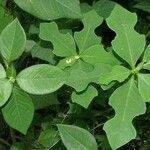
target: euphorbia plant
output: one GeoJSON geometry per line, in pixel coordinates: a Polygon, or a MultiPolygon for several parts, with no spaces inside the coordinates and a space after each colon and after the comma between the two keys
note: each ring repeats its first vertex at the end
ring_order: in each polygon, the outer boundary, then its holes
{"type": "MultiPolygon", "coordinates": [[[[32,97],[34,95],[43,97],[47,94],[53,93],[64,85],[71,87],[71,99],[73,103],[76,103],[87,109],[92,101],[98,94],[98,90],[97,85],[100,85],[104,90],[112,88],[113,85],[117,84],[118,88],[113,92],[109,99],[109,104],[115,109],[115,116],[104,124],[104,129],[106,133],[112,149],[117,149],[136,137],[136,131],[132,123],[133,119],[137,116],[145,113],[146,109],[146,102],[150,102],[150,96],[149,92],[150,88],[150,76],[148,70],[150,70],[150,46],[147,47],[146,43],[145,36],[140,34],[135,31],[134,27],[137,21],[137,15],[128,11],[119,5],[112,3],[113,9],[110,15],[106,20],[108,26],[116,33],[116,37],[112,42],[112,47],[110,51],[104,49],[103,45],[101,43],[101,38],[95,34],[95,29],[102,24],[103,19],[94,9],[90,8],[87,12],[82,14],[77,1],[68,0],[66,1],[53,1],[53,6],[48,0],[42,1],[29,1],[25,2],[16,0],[14,1],[24,10],[41,19],[48,21],[64,17],[67,18],[80,19],[83,24],[83,30],[72,32],[72,30],[61,30],[56,22],[45,22],[40,24],[39,37],[41,40],[51,42],[53,49],[53,53],[60,61],[56,64],[37,64],[18,71],[15,64],[17,59],[19,59],[25,50],[26,40],[26,35],[24,30],[18,20],[17,18],[4,28],[0,36],[0,50],[3,61],[0,65],[0,107],[2,107],[2,113],[8,125],[24,134],[26,134],[29,127],[33,119],[34,113],[34,107],[32,97]],[[59,9],[59,13],[54,13],[59,9]],[[43,6],[41,10],[41,5],[43,6]]],[[[92,134],[82,128],[72,125],[64,125],[62,120],[61,124],[57,124],[59,134],[65,146],[69,150],[98,150],[98,146],[92,134]]],[[[50,128],[45,128],[49,125],[43,125],[45,129],[40,135],[38,140],[43,144],[50,145],[50,149],[59,142],[59,137],[56,129],[50,128]],[[52,143],[45,142],[46,134],[52,138],[54,138],[52,143]],[[53,137],[51,134],[57,134],[53,137]]]]}
{"type": "Polygon", "coordinates": [[[45,64],[41,64],[29,67],[17,75],[16,76],[16,71],[13,65],[13,62],[18,58],[19,58],[25,49],[26,40],[26,36],[24,31],[19,22],[16,18],[12,23],[11,23],[2,31],[0,39],[0,48],[1,52],[5,65],[5,70],[1,64],[1,87],[0,106],[3,106],[8,100],[10,96],[10,100],[2,110],[5,119],[8,124],[12,127],[16,129],[25,134],[32,120],[34,112],[34,109],[32,101],[30,97],[30,96],[21,90],[21,89],[33,94],[46,94],[54,91],[63,85],[65,81],[64,78],[63,71],[57,67],[45,64]],[[18,85],[22,88],[17,87],[16,83],[17,81],[18,85]]]}
{"type": "Polygon", "coordinates": [[[117,5],[116,5],[108,19],[106,20],[108,25],[112,30],[116,32],[116,38],[113,40],[112,45],[115,53],[119,56],[128,64],[124,65],[122,64],[118,66],[114,66],[109,74],[101,75],[99,80],[101,84],[108,84],[113,81],[123,82],[113,93],[110,98],[109,104],[115,109],[115,117],[109,121],[104,125],[104,130],[106,131],[108,139],[113,149],[116,149],[125,144],[136,137],[136,133],[135,129],[132,124],[133,118],[141,114],[145,113],[146,109],[146,105],[145,102],[149,102],[150,97],[149,92],[149,84],[150,76],[146,70],[149,70],[149,46],[145,49],[146,43],[145,36],[137,33],[134,29],[134,27],[137,21],[137,17],[136,14],[128,12],[128,11],[117,5]],[[144,52],[144,57],[143,55],[144,52]]]}

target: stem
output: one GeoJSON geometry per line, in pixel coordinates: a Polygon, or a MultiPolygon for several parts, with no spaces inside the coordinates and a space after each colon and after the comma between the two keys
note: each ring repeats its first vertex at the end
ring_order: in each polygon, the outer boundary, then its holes
{"type": "Polygon", "coordinates": [[[133,72],[131,73],[136,74],[143,68],[144,62],[142,62],[138,64],[136,68],[131,71],[133,72]]]}
{"type": "Polygon", "coordinates": [[[109,113],[114,109],[110,108],[102,112],[100,112],[95,114],[94,117],[98,117],[103,116],[109,113]]]}
{"type": "Polygon", "coordinates": [[[15,134],[13,130],[13,129],[10,128],[10,133],[12,142],[15,143],[16,141],[15,134]]]}
{"type": "Polygon", "coordinates": [[[8,142],[1,138],[0,137],[0,141],[1,143],[10,147],[11,146],[8,142]]]}
{"type": "Polygon", "coordinates": [[[5,59],[4,61],[5,69],[7,70],[9,66],[9,64],[5,59]]]}
{"type": "Polygon", "coordinates": [[[99,124],[92,129],[91,128],[91,132],[98,128],[103,126],[104,124],[105,123],[101,123],[99,124]]]}

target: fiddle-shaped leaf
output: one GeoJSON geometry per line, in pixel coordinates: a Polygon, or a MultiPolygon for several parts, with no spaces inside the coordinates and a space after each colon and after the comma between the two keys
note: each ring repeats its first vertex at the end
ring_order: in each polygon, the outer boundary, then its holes
{"type": "Polygon", "coordinates": [[[144,101],[139,93],[135,83],[134,78],[131,78],[128,82],[124,84],[120,87],[114,91],[110,98],[109,104],[113,107],[115,111],[115,115],[112,119],[105,123],[104,128],[104,129],[106,132],[109,142],[111,146],[114,150],[124,145],[130,141],[131,140],[136,138],[136,131],[132,123],[132,121],[135,117],[145,113],[146,109],[146,106],[144,101]]]}
{"type": "Polygon", "coordinates": [[[52,43],[54,47],[53,53],[58,56],[63,57],[65,57],[77,55],[76,50],[76,46],[73,38],[71,34],[69,33],[64,34],[59,32],[57,25],[55,22],[51,22],[53,23],[42,23],[40,26],[40,35],[39,35],[41,39],[52,42],[52,43]]]}
{"type": "Polygon", "coordinates": [[[76,65],[72,67],[65,71],[66,72],[66,76],[67,82],[66,80],[66,85],[73,87],[77,92],[80,92],[86,89],[89,83],[94,82],[94,83],[98,83],[98,79],[99,79],[101,73],[105,72],[110,71],[111,66],[106,64],[99,64],[95,65],[93,70],[91,71],[85,71],[89,69],[89,68],[87,65],[83,70],[82,66],[83,62],[81,61],[79,61],[79,62],[75,64],[76,65]]]}
{"type": "Polygon", "coordinates": [[[128,63],[129,63],[132,68],[134,68],[137,61],[141,55],[144,50],[146,42],[145,40],[145,36],[143,35],[141,35],[134,30],[134,27],[137,21],[137,15],[134,13],[132,13],[125,9],[119,5],[116,4],[111,14],[106,20],[108,25],[112,30],[116,32],[117,36],[116,37],[112,43],[113,48],[116,53],[128,63]]]}
{"type": "Polygon", "coordinates": [[[95,31],[96,27],[97,27],[102,23],[103,19],[103,18],[98,15],[95,10],[92,10],[88,12],[83,15],[83,19],[82,20],[84,27],[82,31],[76,32],[75,31],[74,37],[76,42],[79,49],[79,53],[81,53],[88,48],[94,45],[99,44],[101,43],[99,42],[101,42],[99,37],[95,34],[95,31]]]}
{"type": "Polygon", "coordinates": [[[114,55],[110,53],[105,51],[105,50],[102,45],[96,45],[92,46],[84,51],[83,54],[82,52],[80,57],[86,62],[95,65],[93,64],[99,63],[103,63],[112,65],[112,66],[117,64],[120,62],[113,56],[114,55]]]}
{"type": "Polygon", "coordinates": [[[71,97],[73,102],[74,102],[82,106],[87,109],[94,97],[98,96],[98,92],[97,91],[94,87],[90,85],[85,91],[79,92],[74,92],[76,91],[73,92],[71,97]]]}

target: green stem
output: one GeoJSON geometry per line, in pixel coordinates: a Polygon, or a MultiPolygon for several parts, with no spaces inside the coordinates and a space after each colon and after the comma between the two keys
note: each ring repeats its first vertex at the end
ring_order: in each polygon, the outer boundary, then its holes
{"type": "Polygon", "coordinates": [[[13,130],[13,129],[10,128],[10,133],[12,141],[14,144],[16,141],[15,134],[13,130]]]}
{"type": "Polygon", "coordinates": [[[140,70],[143,69],[144,62],[142,62],[138,64],[136,68],[132,70],[132,73],[135,74],[139,73],[140,70]]]}
{"type": "Polygon", "coordinates": [[[8,142],[1,138],[0,139],[0,143],[1,143],[10,147],[11,146],[8,142]]]}

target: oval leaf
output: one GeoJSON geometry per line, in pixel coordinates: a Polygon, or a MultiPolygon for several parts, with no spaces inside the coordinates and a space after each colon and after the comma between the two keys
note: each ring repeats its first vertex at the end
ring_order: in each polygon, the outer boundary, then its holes
{"type": "Polygon", "coordinates": [[[6,103],[10,96],[12,91],[12,87],[13,87],[11,83],[7,80],[5,79],[1,79],[0,82],[0,107],[4,105],[6,103]]]}
{"type": "Polygon", "coordinates": [[[55,91],[61,87],[65,82],[64,72],[62,70],[57,67],[45,64],[41,64],[39,65],[35,65],[28,68],[19,73],[19,74],[17,77],[17,82],[20,87],[25,91],[31,94],[36,94],[40,95],[43,94],[47,94],[55,91]]]}
{"type": "Polygon", "coordinates": [[[33,15],[41,19],[46,20],[52,20],[60,18],[80,18],[82,17],[81,12],[79,5],[79,1],[77,0],[37,0],[39,1],[35,0],[14,0],[16,4],[24,10],[33,15]]]}
{"type": "Polygon", "coordinates": [[[3,57],[9,62],[16,60],[19,56],[20,57],[23,52],[25,48],[26,42],[26,36],[24,31],[21,25],[18,20],[19,19],[16,19],[8,25],[6,27],[2,32],[0,38],[0,50],[3,57]]]}
{"type": "Polygon", "coordinates": [[[12,94],[12,95],[9,102],[8,103],[2,110],[3,115],[5,120],[9,126],[19,131],[25,135],[30,125],[33,118],[34,112],[34,106],[32,102],[32,100],[29,95],[22,91],[22,90],[15,88],[14,87],[12,94]]]}
{"type": "Polygon", "coordinates": [[[123,82],[124,80],[128,78],[128,77],[131,73],[132,72],[128,69],[122,66],[119,66],[117,65],[112,68],[111,72],[103,74],[102,73],[99,79],[100,84],[108,85],[110,82],[115,81],[123,82]]]}
{"type": "Polygon", "coordinates": [[[93,136],[93,135],[86,130],[78,127],[76,126],[71,125],[67,125],[59,124],[58,126],[57,124],[61,138],[64,144],[68,150],[98,150],[97,144],[94,137],[93,136]]]}

